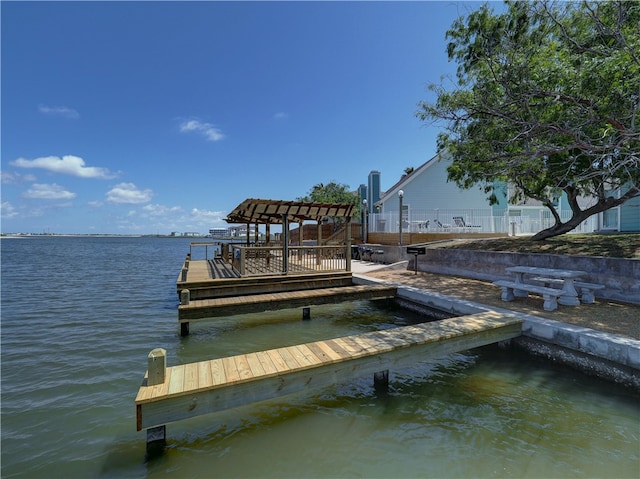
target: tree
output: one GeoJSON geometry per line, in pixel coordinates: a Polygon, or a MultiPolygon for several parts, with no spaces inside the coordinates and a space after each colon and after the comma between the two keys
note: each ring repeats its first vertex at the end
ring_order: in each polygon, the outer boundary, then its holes
{"type": "Polygon", "coordinates": [[[455,87],[449,92],[441,85],[429,85],[437,95],[435,103],[420,102],[416,115],[422,119],[444,124],[446,130],[438,137],[438,150],[447,150],[452,160],[447,176],[463,189],[480,183],[494,204],[497,181],[513,184],[512,202],[526,197],[538,200],[550,210],[555,221],[553,226],[534,235],[533,239],[543,239],[571,231],[588,217],[624,203],[640,194],[640,117],[640,3],[620,1],[565,3],[507,1],[503,13],[496,14],[486,5],[455,21],[447,33],[449,59],[458,63],[455,87]],[[573,217],[563,223],[554,204],[563,191],[566,195],[573,217]],[[581,209],[579,197],[593,197],[592,205],[581,209]]]}
{"type": "MultiPolygon", "coordinates": [[[[352,213],[355,218],[359,216],[361,207],[358,195],[349,190],[349,185],[337,183],[334,180],[327,184],[320,183],[313,186],[308,195],[297,199],[297,201],[323,203],[330,203],[351,204],[355,206],[352,213]]],[[[335,224],[339,224],[343,222],[345,218],[332,218],[335,224]]]]}

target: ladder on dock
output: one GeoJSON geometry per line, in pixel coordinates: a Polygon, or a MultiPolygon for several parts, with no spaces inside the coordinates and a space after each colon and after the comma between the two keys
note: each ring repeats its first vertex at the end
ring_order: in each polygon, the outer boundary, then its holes
{"type": "Polygon", "coordinates": [[[392,329],[332,339],[170,367],[166,367],[166,353],[158,348],[149,354],[149,368],[135,400],[136,408],[137,430],[147,429],[147,443],[158,440],[164,442],[166,424],[247,404],[266,400],[309,389],[324,387],[366,375],[383,373],[391,368],[401,368],[456,352],[510,339],[521,335],[522,320],[507,313],[489,311],[481,313],[392,329]]]}

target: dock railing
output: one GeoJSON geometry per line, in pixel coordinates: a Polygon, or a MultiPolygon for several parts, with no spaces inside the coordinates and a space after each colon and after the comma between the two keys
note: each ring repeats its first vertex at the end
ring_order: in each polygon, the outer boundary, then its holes
{"type": "Polygon", "coordinates": [[[251,246],[231,245],[231,253],[233,270],[242,277],[248,276],[279,275],[286,274],[343,271],[350,271],[350,246],[346,245],[314,246],[251,246]]]}

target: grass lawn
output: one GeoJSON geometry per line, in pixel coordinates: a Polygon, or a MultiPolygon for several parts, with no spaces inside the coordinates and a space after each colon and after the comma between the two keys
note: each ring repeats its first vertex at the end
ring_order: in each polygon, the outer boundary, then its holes
{"type": "Polygon", "coordinates": [[[640,259],[640,234],[570,234],[551,238],[543,241],[533,241],[528,237],[514,237],[479,240],[462,241],[443,244],[441,247],[493,251],[518,252],[570,255],[595,256],[640,259]]]}

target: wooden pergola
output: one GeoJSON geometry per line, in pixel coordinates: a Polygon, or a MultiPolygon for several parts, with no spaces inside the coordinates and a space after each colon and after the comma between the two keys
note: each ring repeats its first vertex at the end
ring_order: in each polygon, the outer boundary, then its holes
{"type": "MultiPolygon", "coordinates": [[[[291,201],[248,198],[241,203],[227,215],[226,222],[232,224],[247,224],[247,247],[250,243],[249,233],[251,224],[255,224],[255,244],[258,240],[258,225],[265,225],[267,242],[269,242],[270,234],[270,225],[275,224],[282,225],[282,255],[286,259],[289,245],[289,222],[299,223],[302,228],[303,221],[317,221],[318,237],[317,245],[321,247],[322,239],[322,222],[327,218],[345,218],[346,226],[345,230],[344,253],[347,260],[347,270],[350,270],[350,254],[351,242],[350,233],[351,229],[350,224],[354,206],[350,204],[291,201]]],[[[300,245],[302,245],[302,229],[301,227],[300,245]]]]}
{"type": "Polygon", "coordinates": [[[350,222],[354,205],[348,204],[305,202],[249,198],[245,200],[226,216],[225,222],[235,224],[265,224],[267,229],[267,239],[269,235],[269,224],[283,224],[283,242],[286,243],[288,239],[288,224],[292,222],[301,223],[308,220],[315,221],[319,224],[325,219],[331,217],[345,218],[348,225],[350,222]]]}

